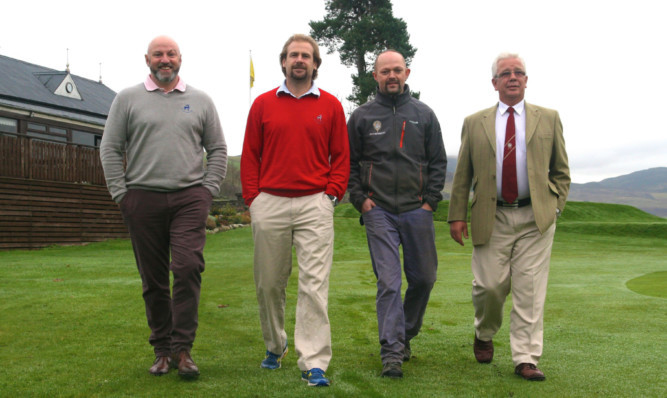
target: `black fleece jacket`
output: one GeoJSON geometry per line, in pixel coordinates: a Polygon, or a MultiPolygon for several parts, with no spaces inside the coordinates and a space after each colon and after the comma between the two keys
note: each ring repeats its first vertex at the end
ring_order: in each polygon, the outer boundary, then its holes
{"type": "Polygon", "coordinates": [[[348,120],[348,130],[350,146],[350,177],[348,185],[350,200],[357,210],[361,211],[361,207],[366,198],[371,198],[377,205],[390,212],[398,214],[418,208],[427,202],[435,211],[442,198],[441,192],[444,187],[447,161],[440,125],[435,114],[428,106],[411,96],[408,85],[405,85],[404,93],[396,96],[387,96],[378,91],[375,99],[356,109],[348,120]]]}

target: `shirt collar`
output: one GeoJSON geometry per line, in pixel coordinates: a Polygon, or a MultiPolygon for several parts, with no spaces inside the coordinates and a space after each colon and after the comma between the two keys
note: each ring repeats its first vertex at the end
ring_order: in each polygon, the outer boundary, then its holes
{"type": "Polygon", "coordinates": [[[277,97],[281,93],[285,93],[290,95],[298,99],[304,97],[308,95],[313,95],[317,97],[321,96],[320,95],[320,91],[315,82],[313,81],[310,89],[305,93],[299,97],[297,97],[289,91],[289,90],[286,85],[286,80],[284,80],[281,85],[278,89],[276,93],[277,97]]]}
{"type": "MultiPolygon", "coordinates": [[[[160,88],[151,78],[151,74],[150,76],[149,74],[144,82],[145,89],[148,91],[154,91],[158,90],[164,92],[164,89],[160,88]]],[[[186,90],[186,85],[183,79],[179,76],[178,77],[179,81],[178,82],[174,89],[166,93],[176,90],[183,92],[187,91],[186,90]]]]}
{"type": "MultiPolygon", "coordinates": [[[[525,100],[521,100],[521,101],[513,106],[514,110],[518,115],[522,115],[525,107],[525,100]]],[[[499,110],[500,115],[504,115],[507,111],[510,106],[506,104],[505,104],[501,101],[499,101],[498,112],[499,110]]]]}

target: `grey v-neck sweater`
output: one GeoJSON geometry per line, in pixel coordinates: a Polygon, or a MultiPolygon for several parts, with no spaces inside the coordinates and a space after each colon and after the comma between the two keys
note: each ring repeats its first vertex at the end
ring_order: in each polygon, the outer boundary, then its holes
{"type": "Polygon", "coordinates": [[[101,159],[109,191],[116,202],[120,203],[128,189],[140,189],[163,192],[175,191],[197,185],[204,185],[215,197],[226,174],[227,160],[227,148],[219,118],[211,97],[189,85],[184,92],[174,90],[168,94],[160,91],[147,91],[143,83],[121,91],[113,101],[103,134],[100,150],[101,159]],[[123,167],[123,155],[127,155],[127,166],[123,167]]]}

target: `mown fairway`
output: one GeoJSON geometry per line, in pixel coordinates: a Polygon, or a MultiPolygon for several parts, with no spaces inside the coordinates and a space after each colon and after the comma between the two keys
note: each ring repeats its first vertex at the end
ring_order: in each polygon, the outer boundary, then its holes
{"type": "MultiPolygon", "coordinates": [[[[337,209],[335,262],[332,270],[329,308],[332,327],[334,356],[328,372],[333,384],[330,388],[310,389],[301,381],[293,345],[280,371],[259,369],[264,350],[259,324],[252,272],[252,239],[249,227],[209,236],[200,310],[200,325],[193,355],[203,373],[197,382],[183,382],[174,372],[162,377],[149,376],[147,370],[153,360],[141,295],[140,283],[129,241],[112,241],[80,247],[56,247],[43,250],[0,252],[0,387],[0,396],[80,397],[163,396],[295,397],[299,396],[374,397],[595,397],[663,397],[667,390],[663,361],[667,354],[665,327],[667,322],[667,221],[626,206],[579,203],[569,203],[556,232],[545,318],[545,352],[539,367],[548,375],[544,383],[529,383],[514,375],[509,349],[508,319],[495,339],[496,355],[491,365],[479,365],[472,356],[472,307],[470,297],[470,243],[462,248],[449,239],[445,202],[436,213],[439,275],[426,316],[422,334],[412,342],[414,358],[404,365],[404,380],[386,380],[378,377],[381,368],[374,307],[375,287],[363,227],[359,226],[357,213],[346,204],[337,209]]],[[[287,329],[292,344],[297,271],[295,267],[288,290],[287,329]]]]}

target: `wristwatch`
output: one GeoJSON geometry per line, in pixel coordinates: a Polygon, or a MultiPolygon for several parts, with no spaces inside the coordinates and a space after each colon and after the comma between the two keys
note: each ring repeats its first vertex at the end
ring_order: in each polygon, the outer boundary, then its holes
{"type": "Polygon", "coordinates": [[[339,202],[337,197],[333,195],[327,194],[327,196],[331,201],[334,207],[336,207],[337,206],[339,202]]]}

